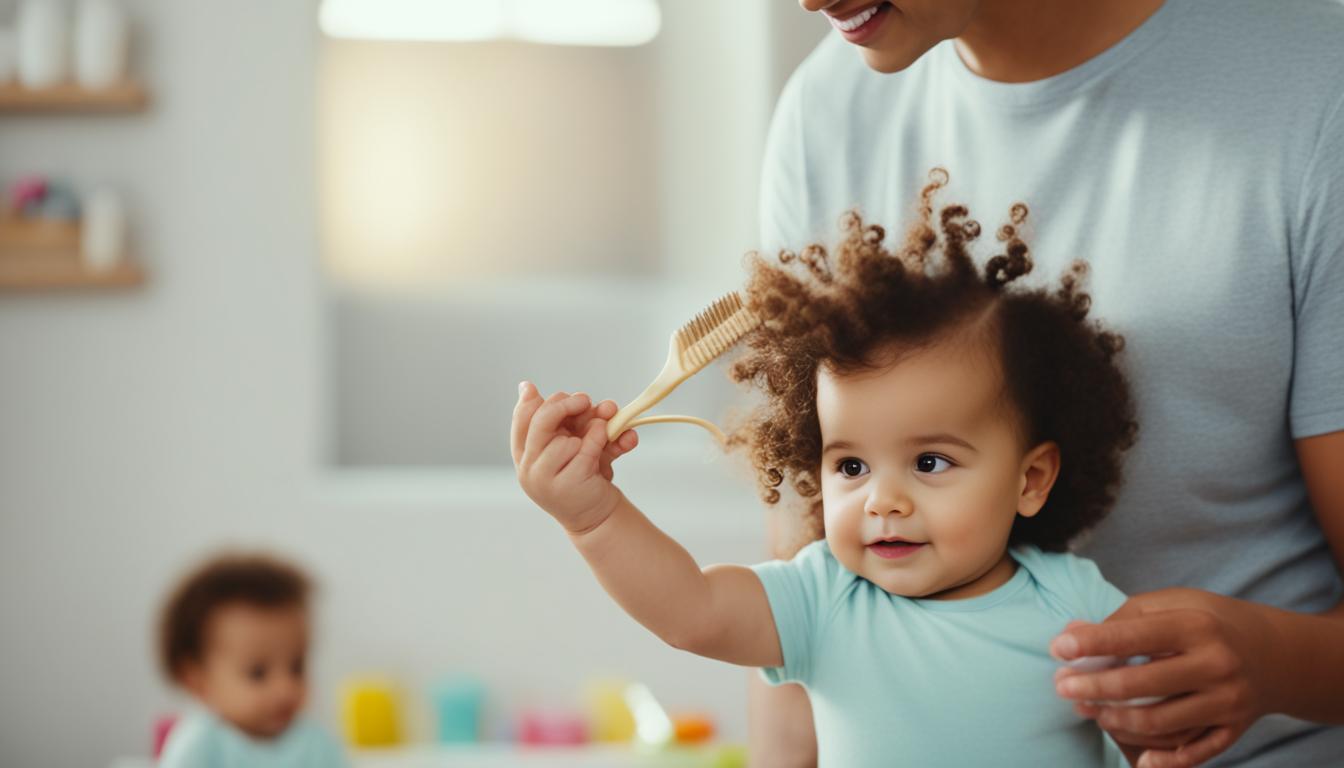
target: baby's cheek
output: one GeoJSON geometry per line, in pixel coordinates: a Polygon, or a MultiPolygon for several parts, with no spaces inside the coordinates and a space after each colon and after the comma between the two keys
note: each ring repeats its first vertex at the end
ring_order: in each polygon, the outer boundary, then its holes
{"type": "Polygon", "coordinates": [[[947,550],[979,555],[982,551],[1001,547],[1005,540],[1004,535],[1011,520],[1006,526],[1000,518],[1004,517],[990,506],[967,500],[967,505],[940,517],[936,522],[936,527],[933,533],[937,543],[947,550]]]}
{"type": "Polygon", "coordinates": [[[857,573],[861,565],[864,552],[860,521],[856,516],[839,513],[828,513],[824,516],[825,528],[825,536],[830,549],[835,557],[848,569],[857,573]]]}
{"type": "Polygon", "coordinates": [[[847,531],[851,534],[856,534],[862,518],[862,502],[856,503],[852,497],[848,498],[842,493],[829,493],[823,485],[822,501],[823,505],[823,521],[828,532],[834,530],[838,532],[842,529],[847,531]]]}

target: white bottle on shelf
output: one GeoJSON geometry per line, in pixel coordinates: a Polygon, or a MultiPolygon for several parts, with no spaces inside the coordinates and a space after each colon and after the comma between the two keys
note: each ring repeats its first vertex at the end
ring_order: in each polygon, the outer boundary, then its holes
{"type": "Polygon", "coordinates": [[[126,223],[125,209],[119,196],[111,189],[103,188],[90,193],[84,202],[81,232],[81,258],[87,267],[96,271],[107,270],[120,264],[125,257],[126,223]]]}
{"type": "Polygon", "coordinates": [[[74,31],[74,61],[75,79],[81,86],[91,89],[109,88],[126,77],[129,28],[127,14],[120,0],[81,0],[76,12],[74,31]]]}
{"type": "Polygon", "coordinates": [[[64,0],[21,0],[16,19],[17,72],[20,83],[25,87],[33,89],[49,88],[63,83],[68,77],[69,12],[64,0]]]}

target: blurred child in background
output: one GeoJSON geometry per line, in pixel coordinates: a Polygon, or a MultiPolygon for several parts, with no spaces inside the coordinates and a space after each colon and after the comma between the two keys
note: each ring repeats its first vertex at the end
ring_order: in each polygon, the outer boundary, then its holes
{"type": "Polygon", "coordinates": [[[300,716],[307,697],[307,660],[310,633],[309,610],[310,579],[295,566],[264,555],[219,555],[199,567],[172,590],[160,618],[159,651],[162,667],[172,682],[189,692],[199,705],[174,726],[162,753],[160,768],[329,768],[349,765],[340,747],[320,726],[300,716]]]}

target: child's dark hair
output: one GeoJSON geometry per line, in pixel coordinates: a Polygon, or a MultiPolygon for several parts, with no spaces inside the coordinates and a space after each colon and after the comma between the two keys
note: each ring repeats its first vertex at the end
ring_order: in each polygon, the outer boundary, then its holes
{"type": "Polygon", "coordinates": [[[1017,517],[1008,543],[1031,543],[1046,551],[1064,551],[1072,538],[1099,522],[1112,505],[1120,478],[1122,453],[1134,443],[1137,427],[1129,386],[1115,359],[1124,345],[1121,337],[1088,320],[1090,297],[1080,288],[1086,265],[1077,261],[1053,290],[1009,287],[1033,267],[1020,231],[1028,213],[1024,204],[1013,205],[1009,222],[996,233],[1005,250],[978,270],[966,247],[981,233],[965,205],[946,205],[934,219],[933,197],[949,178],[945,170],[934,168],[920,198],[920,214],[896,254],[883,247],[884,230],[850,211],[842,220],[843,238],[832,256],[822,245],[778,253],[777,264],[752,253],[746,302],[764,321],[748,338],[748,351],[731,368],[732,379],[760,387],[767,399],[731,437],[730,445],[748,447],[765,502],[775,505],[780,499],[779,487],[786,479],[806,503],[809,539],[824,537],[820,491],[821,435],[816,403],[818,369],[822,366],[841,374],[884,368],[881,352],[892,345],[905,350],[930,345],[954,332],[968,328],[981,331],[999,350],[1006,401],[1014,405],[1026,446],[1053,440],[1060,448],[1061,470],[1045,505],[1034,517],[1017,517]]]}
{"type": "Polygon", "coordinates": [[[311,586],[308,576],[294,566],[269,556],[260,554],[224,554],[207,561],[192,572],[172,591],[162,610],[159,627],[159,653],[162,670],[174,682],[180,681],[184,665],[203,659],[206,626],[213,613],[224,605],[241,604],[269,609],[306,608],[311,586]]]}

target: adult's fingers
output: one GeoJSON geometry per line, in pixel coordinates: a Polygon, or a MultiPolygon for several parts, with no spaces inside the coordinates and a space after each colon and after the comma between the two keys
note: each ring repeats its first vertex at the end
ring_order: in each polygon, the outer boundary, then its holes
{"type": "MultiPolygon", "coordinates": [[[[1116,741],[1125,744],[1147,748],[1164,749],[1172,749],[1191,741],[1204,733],[1208,726],[1202,725],[1168,733],[1158,734],[1141,733],[1113,727],[1104,728],[1116,741]]],[[[1075,702],[1073,706],[1075,712],[1082,717],[1097,720],[1111,707],[1075,702]]]]}
{"type": "Polygon", "coordinates": [[[1057,658],[1067,660],[1088,656],[1113,656],[1123,658],[1142,655],[1152,656],[1180,652],[1187,647],[1187,628],[1182,624],[1188,613],[1203,613],[1187,609],[1155,612],[1128,619],[1113,619],[1101,624],[1087,624],[1066,629],[1051,641],[1050,653],[1057,658]]]}
{"type": "Polygon", "coordinates": [[[1193,768],[1209,760],[1226,750],[1234,743],[1236,735],[1231,727],[1219,726],[1210,729],[1200,737],[1189,743],[1172,750],[1148,750],[1143,753],[1138,764],[1139,768],[1193,768]]]}
{"type": "Polygon", "coordinates": [[[1122,731],[1143,736],[1163,736],[1189,732],[1193,730],[1202,731],[1216,723],[1217,701],[1212,693],[1196,693],[1141,707],[1110,706],[1102,708],[1096,719],[1100,726],[1109,731],[1122,731]]]}
{"type": "Polygon", "coordinates": [[[1123,701],[1136,698],[1156,696],[1167,697],[1197,690],[1207,675],[1197,660],[1187,653],[1151,660],[1143,664],[1117,667],[1101,671],[1060,673],[1056,678],[1057,693],[1065,698],[1083,701],[1123,701]]]}

